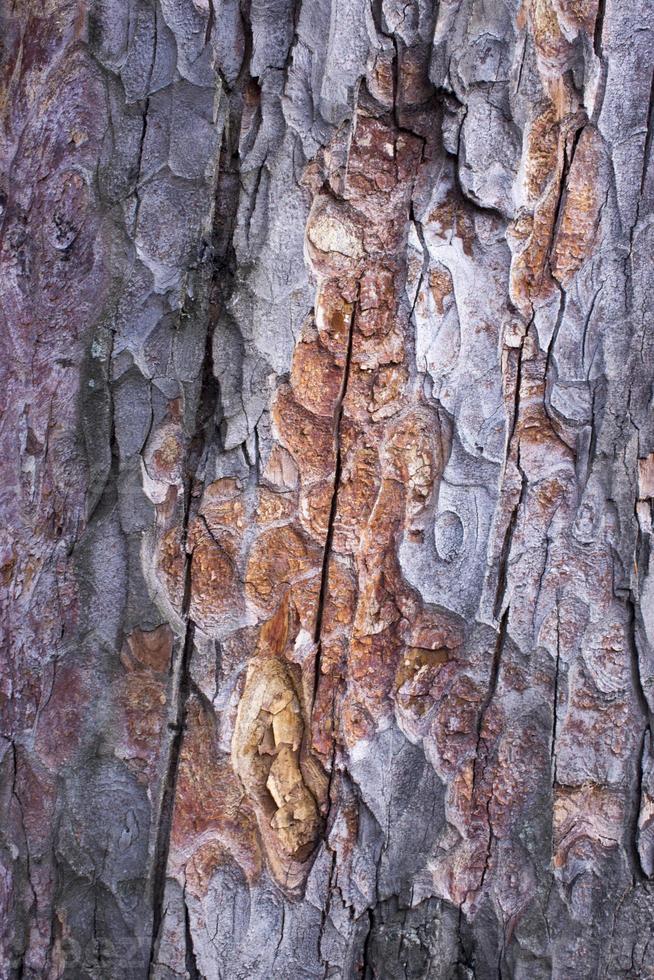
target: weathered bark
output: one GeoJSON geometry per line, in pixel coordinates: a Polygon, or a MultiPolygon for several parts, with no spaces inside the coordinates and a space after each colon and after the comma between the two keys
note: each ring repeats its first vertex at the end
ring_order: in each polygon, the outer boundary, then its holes
{"type": "Polygon", "coordinates": [[[648,0],[205,0],[17,0],[2,11],[2,429],[2,573],[6,643],[2,674],[0,935],[3,977],[263,978],[654,977],[654,747],[654,579],[649,570],[654,479],[651,164],[654,9],[648,0]]]}

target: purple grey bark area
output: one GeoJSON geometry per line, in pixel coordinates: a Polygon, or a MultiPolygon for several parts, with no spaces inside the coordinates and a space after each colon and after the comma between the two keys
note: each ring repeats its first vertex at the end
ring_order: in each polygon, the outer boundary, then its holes
{"type": "Polygon", "coordinates": [[[0,691],[0,978],[63,980],[336,980],[457,980],[654,977],[654,571],[650,566],[654,488],[654,163],[654,7],[649,0],[9,0],[0,7],[0,551],[3,640],[0,691]]]}

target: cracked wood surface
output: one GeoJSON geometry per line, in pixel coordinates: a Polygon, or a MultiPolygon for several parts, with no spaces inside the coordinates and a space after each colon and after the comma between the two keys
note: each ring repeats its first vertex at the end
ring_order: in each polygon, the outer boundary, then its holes
{"type": "Polygon", "coordinates": [[[0,975],[9,978],[335,978],[654,977],[654,579],[650,570],[654,484],[652,269],[654,10],[648,0],[360,0],[21,0],[0,11],[0,251],[3,666],[0,672],[0,975]]]}

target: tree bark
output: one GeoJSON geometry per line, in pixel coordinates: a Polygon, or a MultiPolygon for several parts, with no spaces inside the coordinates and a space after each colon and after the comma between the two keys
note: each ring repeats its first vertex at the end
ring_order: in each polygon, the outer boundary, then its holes
{"type": "Polygon", "coordinates": [[[6,978],[384,978],[654,977],[654,578],[649,566],[654,489],[652,136],[654,8],[645,0],[172,0],[18,0],[1,11],[2,555],[5,656],[1,673],[0,964],[6,978]]]}

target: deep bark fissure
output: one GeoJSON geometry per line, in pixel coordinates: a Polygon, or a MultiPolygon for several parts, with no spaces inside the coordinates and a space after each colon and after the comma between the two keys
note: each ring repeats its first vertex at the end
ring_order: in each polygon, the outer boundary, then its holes
{"type": "MultiPolygon", "coordinates": [[[[180,652],[172,665],[169,701],[172,717],[167,726],[172,735],[167,748],[167,762],[162,787],[153,860],[152,891],[152,905],[153,909],[149,972],[153,969],[164,916],[165,891],[174,814],[176,789],[187,721],[188,703],[193,687],[191,664],[197,625],[191,615],[193,554],[188,545],[190,523],[193,516],[193,493],[204,459],[205,450],[213,434],[216,389],[211,352],[211,329],[208,323],[205,336],[202,384],[196,412],[195,429],[189,440],[189,460],[191,467],[185,479],[180,546],[184,557],[183,576],[183,592],[180,613],[180,618],[184,626],[183,640],[178,644],[180,652]]],[[[189,915],[184,901],[185,916],[189,915]]]]}
{"type": "MultiPolygon", "coordinates": [[[[181,653],[173,667],[172,688],[170,703],[174,706],[173,721],[167,726],[173,733],[168,755],[168,763],[163,785],[154,856],[152,937],[149,970],[153,968],[156,958],[156,950],[164,914],[164,905],[169,853],[180,759],[187,716],[187,707],[191,686],[190,667],[194,641],[195,625],[189,616],[192,555],[187,555],[185,563],[185,580],[183,606],[183,614],[186,624],[181,653]]],[[[188,503],[185,509],[185,530],[188,531],[188,503]]],[[[183,548],[186,555],[186,540],[183,548]]]]}
{"type": "Polygon", "coordinates": [[[651,155],[652,141],[654,137],[654,72],[653,70],[648,108],[647,119],[647,125],[640,185],[640,198],[642,199],[645,189],[645,184],[651,155]]]}
{"type": "Polygon", "coordinates": [[[186,894],[186,885],[184,885],[183,896],[184,923],[185,941],[185,964],[188,980],[201,980],[202,976],[198,968],[192,933],[190,917],[186,894]]]}
{"type": "Polygon", "coordinates": [[[556,762],[556,745],[558,721],[559,684],[560,664],[560,610],[557,601],[557,622],[556,645],[556,656],[554,668],[553,697],[552,720],[552,726],[550,750],[552,787],[554,787],[557,781],[556,762]]]}
{"type": "MultiPolygon", "coordinates": [[[[31,895],[31,909],[38,910],[38,901],[32,878],[31,858],[29,841],[25,825],[25,814],[23,804],[17,790],[18,770],[18,756],[15,741],[3,735],[9,741],[12,758],[12,773],[11,798],[15,800],[19,811],[25,856],[25,868],[28,887],[31,895]]],[[[25,959],[28,947],[27,936],[19,954],[18,971],[18,977],[23,977],[25,968],[25,959]]]]}
{"type": "Polygon", "coordinates": [[[142,169],[142,161],[148,125],[148,115],[150,100],[149,96],[145,98],[142,116],[142,127],[140,137],[139,147],[136,165],[136,173],[134,189],[134,193],[136,204],[134,211],[134,215],[132,232],[135,234],[138,228],[138,221],[141,202],[141,198],[140,185],[142,169]]]}
{"type": "Polygon", "coordinates": [[[370,949],[372,940],[374,924],[374,912],[369,908],[365,914],[367,915],[368,927],[362,948],[362,953],[361,980],[367,980],[372,976],[371,957],[371,951],[370,949]]]}
{"type": "MultiPolygon", "coordinates": [[[[484,722],[495,697],[501,668],[502,654],[506,644],[510,607],[510,603],[504,611],[498,628],[496,642],[494,647],[487,693],[480,706],[477,723],[476,742],[474,757],[472,787],[471,793],[474,799],[476,788],[483,784],[494,746],[489,743],[482,749],[484,722]]],[[[489,870],[495,835],[490,807],[493,797],[493,786],[491,782],[484,799],[484,807],[488,832],[485,851],[484,864],[479,881],[473,891],[477,894],[482,890],[489,870]]],[[[467,901],[468,893],[462,904],[467,901]]]]}
{"type": "Polygon", "coordinates": [[[566,295],[551,269],[552,250],[558,235],[568,192],[568,181],[575,156],[581,136],[588,122],[584,121],[573,131],[571,140],[566,140],[563,147],[563,158],[557,198],[549,243],[547,250],[547,265],[553,277],[560,289],[563,297],[566,295]],[[568,142],[570,142],[570,148],[568,151],[568,142]]]}
{"type": "Polygon", "coordinates": [[[341,484],[343,463],[342,456],[341,431],[344,407],[350,373],[357,305],[355,301],[350,319],[346,352],[341,385],[334,411],[334,435],[335,457],[334,478],[320,576],[320,584],[314,638],[316,645],[316,655],[313,700],[314,706],[320,681],[322,656],[321,645],[321,633],[325,604],[328,596],[329,580],[329,563],[331,558],[334,532],[337,515],[339,489],[341,484]]]}
{"type": "Polygon", "coordinates": [[[643,866],[638,844],[640,810],[643,802],[643,761],[648,732],[651,740],[652,722],[652,715],[642,681],[639,646],[637,632],[637,614],[633,596],[630,592],[626,600],[627,614],[627,633],[630,652],[630,667],[632,684],[643,725],[639,751],[636,761],[631,802],[631,811],[626,834],[632,872],[636,880],[647,880],[647,875],[643,866]]]}

